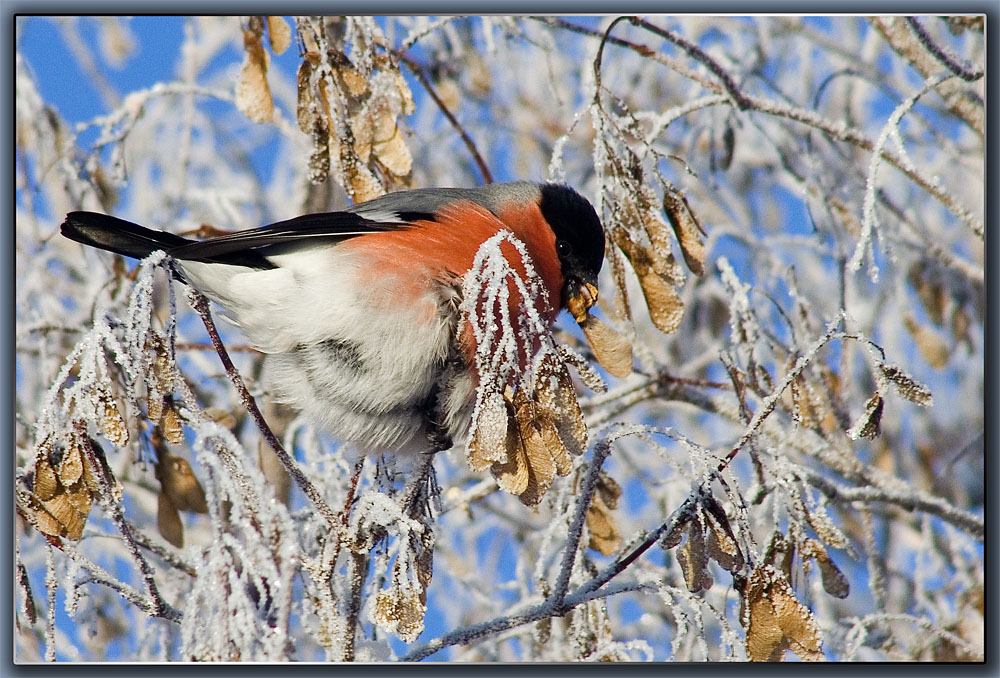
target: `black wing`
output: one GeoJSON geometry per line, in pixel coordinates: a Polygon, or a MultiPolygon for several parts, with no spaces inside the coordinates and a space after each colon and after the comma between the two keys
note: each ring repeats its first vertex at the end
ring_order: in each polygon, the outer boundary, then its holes
{"type": "Polygon", "coordinates": [[[304,215],[251,230],[241,231],[201,241],[190,241],[168,250],[170,256],[182,260],[205,261],[221,261],[225,258],[237,254],[255,254],[263,257],[276,255],[302,246],[324,243],[335,243],[354,236],[399,229],[405,227],[405,222],[391,223],[373,221],[349,212],[330,212],[304,215]]]}
{"type": "Polygon", "coordinates": [[[100,213],[78,211],[69,213],[60,228],[63,235],[78,242],[127,256],[140,259],[157,250],[163,250],[173,258],[180,260],[221,263],[264,269],[275,268],[265,257],[278,254],[306,245],[328,242],[333,243],[355,236],[403,228],[407,225],[403,220],[388,222],[375,221],[350,212],[335,212],[308,214],[254,229],[242,231],[200,241],[190,240],[170,232],[152,230],[131,222],[100,213]]]}

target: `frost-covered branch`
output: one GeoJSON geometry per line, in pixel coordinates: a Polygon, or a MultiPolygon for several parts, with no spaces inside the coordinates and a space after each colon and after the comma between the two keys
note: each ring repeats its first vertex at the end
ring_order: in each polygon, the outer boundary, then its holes
{"type": "Polygon", "coordinates": [[[985,534],[985,521],[980,517],[955,507],[943,499],[911,489],[907,491],[876,487],[845,487],[815,473],[808,473],[807,482],[835,501],[843,503],[860,502],[867,504],[876,502],[894,505],[908,511],[921,511],[938,517],[969,533],[974,537],[981,540],[985,534]]]}
{"type": "Polygon", "coordinates": [[[332,530],[339,530],[340,521],[311,481],[301,471],[294,460],[290,457],[265,420],[254,398],[249,392],[231,360],[226,349],[219,336],[211,317],[207,299],[198,292],[191,290],[190,294],[193,308],[200,316],[229,378],[240,395],[242,404],[250,414],[265,440],[278,457],[285,469],[315,506],[332,530]]]}

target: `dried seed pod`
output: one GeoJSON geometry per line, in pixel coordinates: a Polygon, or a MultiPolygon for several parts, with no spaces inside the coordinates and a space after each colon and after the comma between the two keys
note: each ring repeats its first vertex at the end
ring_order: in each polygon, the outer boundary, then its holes
{"type": "Polygon", "coordinates": [[[974,349],[974,344],[970,332],[972,320],[964,305],[956,305],[951,316],[951,330],[953,338],[957,342],[962,342],[966,344],[970,351],[974,349]]]}
{"type": "MultiPolygon", "coordinates": [[[[523,423],[519,421],[521,437],[523,442],[526,457],[531,475],[539,486],[550,486],[556,472],[556,464],[546,442],[549,442],[543,434],[540,426],[533,419],[523,423]]],[[[561,446],[557,436],[553,435],[549,438],[555,438],[555,443],[561,446]]]]}
{"type": "Polygon", "coordinates": [[[700,523],[697,519],[693,519],[688,522],[687,529],[687,540],[679,549],[677,555],[688,590],[693,593],[710,589],[714,582],[711,575],[708,571],[708,557],[703,530],[700,523]]]}
{"type": "Polygon", "coordinates": [[[369,84],[368,80],[358,69],[353,66],[345,55],[341,54],[342,61],[337,67],[335,72],[339,79],[343,84],[348,94],[356,99],[364,96],[369,91],[369,84]]]}
{"type": "Polygon", "coordinates": [[[347,190],[356,203],[371,200],[384,194],[385,190],[370,170],[357,160],[347,157],[346,162],[342,151],[342,161],[348,181],[347,190]]]}
{"type": "Polygon", "coordinates": [[[694,517],[689,514],[682,517],[662,538],[659,545],[665,550],[671,549],[677,546],[681,541],[687,528],[687,523],[694,517]]]}
{"type": "Polygon", "coordinates": [[[595,316],[587,315],[585,320],[580,325],[599,363],[612,375],[623,379],[632,373],[632,348],[629,341],[595,316]]]}
{"type": "Polygon", "coordinates": [[[881,395],[876,392],[871,399],[867,402],[865,411],[855,424],[847,432],[848,436],[853,439],[864,438],[874,438],[880,434],[880,422],[884,406],[884,401],[881,395]]]}
{"type": "Polygon", "coordinates": [[[446,109],[450,112],[456,112],[461,104],[461,92],[454,78],[446,75],[442,75],[435,79],[434,83],[438,97],[446,109]]]}
{"type": "Polygon", "coordinates": [[[677,329],[683,316],[683,303],[671,282],[667,282],[656,270],[654,259],[645,247],[634,241],[625,230],[619,227],[612,230],[612,237],[629,260],[637,276],[649,309],[651,319],[657,328],[664,333],[671,333],[677,329]]]}
{"type": "Polygon", "coordinates": [[[180,510],[188,510],[200,513],[207,513],[207,501],[203,490],[186,459],[175,455],[163,454],[157,466],[158,475],[163,493],[167,495],[174,506],[180,510]]]}
{"type": "Polygon", "coordinates": [[[684,309],[683,302],[673,286],[664,281],[662,277],[652,270],[650,270],[639,276],[639,281],[650,312],[650,317],[654,324],[660,331],[668,334],[674,332],[679,326],[683,316],[684,309]]]}
{"type": "Polygon", "coordinates": [[[724,569],[730,572],[737,572],[742,569],[745,562],[736,542],[717,525],[710,520],[707,538],[707,550],[709,557],[717,562],[724,569]]]}
{"type": "Polygon", "coordinates": [[[47,454],[40,454],[35,463],[33,486],[33,492],[43,501],[47,501],[51,499],[59,489],[59,485],[57,475],[48,460],[47,454]]]}
{"type": "Polygon", "coordinates": [[[469,89],[474,96],[483,97],[488,95],[492,86],[492,74],[484,59],[474,50],[465,51],[464,57],[465,65],[465,74],[468,80],[469,89]]]}
{"type": "Polygon", "coordinates": [[[154,424],[158,424],[162,418],[165,396],[153,385],[149,383],[147,398],[147,419],[154,424]]]}
{"type": "Polygon", "coordinates": [[[933,330],[916,322],[912,315],[906,314],[903,319],[906,328],[913,338],[921,354],[928,364],[935,369],[941,369],[947,364],[951,352],[948,346],[940,336],[933,330]]]}
{"type": "Polygon", "coordinates": [[[362,108],[349,121],[353,143],[354,152],[359,160],[366,164],[370,159],[375,133],[370,113],[366,108],[362,108]]]}
{"type": "Polygon", "coordinates": [[[85,459],[85,463],[83,465],[83,470],[82,481],[85,487],[92,493],[98,492],[100,487],[98,479],[95,470],[89,460],[85,459]]]}
{"type": "Polygon", "coordinates": [[[180,416],[177,411],[173,406],[171,402],[167,402],[164,407],[162,417],[160,421],[160,428],[165,439],[172,445],[180,445],[184,443],[184,436],[180,416]]]}
{"type": "Polygon", "coordinates": [[[272,50],[275,54],[281,54],[291,45],[291,28],[284,18],[280,16],[267,16],[266,19],[269,42],[272,50]]]}
{"type": "Polygon", "coordinates": [[[323,125],[323,121],[318,114],[314,91],[311,81],[313,67],[309,59],[304,59],[298,69],[296,77],[297,91],[297,122],[301,131],[306,134],[313,134],[317,124],[323,125]]]}
{"type": "Polygon", "coordinates": [[[786,651],[791,650],[804,661],[817,661],[823,659],[820,630],[810,610],[797,599],[788,582],[773,566],[766,565],[755,569],[751,573],[744,598],[744,623],[746,630],[747,653],[751,661],[777,662],[782,660],[786,651]]]}
{"type": "Polygon", "coordinates": [[[73,504],[64,492],[60,492],[44,503],[45,508],[60,524],[62,528],[60,535],[72,540],[78,540],[82,535],[82,531],[86,521],[86,515],[81,513],[73,504]]]}
{"type": "Polygon", "coordinates": [[[183,548],[183,526],[178,509],[172,502],[166,492],[161,491],[157,496],[157,529],[161,536],[174,546],[178,548],[183,548]]]}
{"type": "Polygon", "coordinates": [[[723,151],[718,161],[720,168],[724,171],[728,170],[731,165],[734,154],[735,146],[735,131],[733,126],[730,121],[727,121],[723,133],[722,141],[723,143],[723,151]]]}
{"type": "Polygon", "coordinates": [[[562,477],[568,475],[572,469],[572,460],[566,447],[557,430],[555,425],[550,419],[544,418],[538,422],[540,437],[554,464],[556,474],[562,477]]]}
{"type": "Polygon", "coordinates": [[[424,622],[425,606],[420,599],[420,593],[416,591],[414,585],[408,582],[398,583],[394,582],[388,589],[383,589],[376,594],[374,607],[372,615],[373,620],[379,627],[388,632],[393,633],[406,642],[411,642],[417,638],[423,630],[424,622]]]}
{"type": "Polygon", "coordinates": [[[943,325],[948,296],[947,291],[928,268],[925,262],[917,262],[911,268],[907,276],[909,281],[916,291],[923,307],[932,321],[937,325],[943,325]]]}
{"type": "Polygon", "coordinates": [[[504,462],[508,460],[510,429],[512,424],[504,398],[499,392],[492,392],[485,396],[476,417],[473,434],[467,446],[467,460],[471,469],[475,471],[483,470],[495,462],[504,462]]]}
{"type": "Polygon", "coordinates": [[[639,204],[636,208],[637,213],[635,221],[642,226],[650,240],[651,248],[646,252],[655,271],[665,278],[674,282],[679,282],[683,280],[683,273],[679,270],[673,257],[672,250],[673,237],[670,228],[661,216],[655,193],[652,188],[644,185],[640,188],[639,197],[639,204]]]}
{"type": "Polygon", "coordinates": [[[803,558],[808,558],[816,562],[820,570],[822,584],[825,591],[832,596],[843,599],[849,595],[850,588],[848,580],[833,562],[823,545],[816,540],[807,539],[801,551],[803,558]]]}
{"type": "Polygon", "coordinates": [[[101,421],[102,431],[109,442],[118,447],[124,447],[129,441],[129,432],[127,426],[112,396],[108,393],[102,392],[98,397],[97,411],[101,421]]]}
{"type": "Polygon", "coordinates": [[[745,560],[723,507],[714,497],[708,497],[702,504],[704,517],[708,527],[707,542],[707,549],[709,556],[725,569],[733,574],[743,569],[745,560]]]}
{"type": "Polygon", "coordinates": [[[522,442],[516,427],[512,427],[512,436],[513,443],[508,449],[507,462],[494,462],[490,468],[493,475],[502,490],[511,494],[519,495],[527,489],[529,481],[529,466],[522,442]]]}
{"type": "Polygon", "coordinates": [[[526,506],[531,507],[536,506],[540,503],[552,482],[540,482],[539,478],[535,476],[530,466],[529,467],[528,481],[524,490],[518,496],[519,500],[526,506]]]}
{"type": "Polygon", "coordinates": [[[418,553],[414,561],[416,571],[417,581],[421,589],[420,596],[421,603],[426,604],[426,591],[432,579],[433,568],[434,539],[432,530],[428,529],[421,535],[420,539],[421,545],[418,553]]]}
{"type": "Polygon", "coordinates": [[[52,537],[58,537],[63,535],[64,531],[64,527],[60,521],[54,516],[42,505],[34,503],[28,507],[33,525],[43,534],[52,537]]]}
{"type": "Polygon", "coordinates": [[[163,393],[169,393],[174,390],[176,374],[171,361],[167,341],[161,334],[154,332],[149,335],[148,344],[154,354],[152,365],[151,379],[155,383],[158,390],[163,393]]]}
{"type": "Polygon", "coordinates": [[[60,482],[64,486],[74,485],[82,476],[83,472],[83,460],[80,448],[76,441],[72,441],[65,450],[59,465],[58,472],[60,482]]]}
{"type": "Polygon", "coordinates": [[[605,471],[600,471],[596,486],[596,495],[604,505],[611,509],[617,509],[622,492],[620,485],[605,471]]]}
{"type": "Polygon", "coordinates": [[[315,184],[326,180],[330,173],[331,167],[331,157],[332,151],[330,146],[331,140],[328,129],[317,120],[313,134],[313,149],[310,154],[307,165],[308,169],[308,179],[315,184]]]}
{"type": "Polygon", "coordinates": [[[608,557],[621,548],[622,538],[615,519],[610,508],[603,501],[599,495],[595,496],[586,513],[586,521],[589,534],[589,547],[608,557]]]}
{"type": "Polygon", "coordinates": [[[555,403],[556,412],[554,418],[555,426],[558,433],[569,453],[575,456],[582,454],[587,446],[587,429],[583,414],[578,401],[574,385],[566,367],[562,365],[556,376],[555,403]]]}
{"type": "Polygon", "coordinates": [[[261,33],[262,27],[259,20],[255,21],[251,18],[251,28],[243,31],[245,55],[235,93],[235,106],[254,122],[270,122],[273,115],[273,101],[266,75],[269,65],[270,56],[261,44],[261,33]]]}
{"type": "Polygon", "coordinates": [[[400,96],[401,104],[400,114],[408,116],[415,112],[416,108],[412,93],[402,73],[397,66],[393,65],[393,73],[395,81],[396,89],[400,96]]]}
{"type": "Polygon", "coordinates": [[[880,363],[878,367],[880,377],[892,383],[899,395],[921,406],[930,406],[933,402],[933,396],[930,390],[924,385],[916,381],[909,375],[896,366],[884,363],[880,363]]]}
{"type": "Polygon", "coordinates": [[[394,175],[398,177],[404,177],[410,174],[412,167],[412,157],[401,130],[396,126],[393,133],[388,139],[374,141],[373,150],[380,163],[394,175]]]}
{"type": "Polygon", "coordinates": [[[208,407],[204,409],[204,414],[208,416],[211,420],[223,427],[231,430],[235,428],[237,422],[236,418],[231,411],[225,409],[213,407],[208,407]]]}
{"type": "Polygon", "coordinates": [[[704,245],[701,239],[702,227],[683,195],[667,191],[664,196],[663,206],[680,244],[681,250],[688,268],[698,276],[704,275],[704,264],[705,254],[704,245]]]}
{"type": "Polygon", "coordinates": [[[87,516],[92,508],[93,496],[91,490],[81,481],[64,489],[67,497],[70,503],[82,515],[87,516]]]}

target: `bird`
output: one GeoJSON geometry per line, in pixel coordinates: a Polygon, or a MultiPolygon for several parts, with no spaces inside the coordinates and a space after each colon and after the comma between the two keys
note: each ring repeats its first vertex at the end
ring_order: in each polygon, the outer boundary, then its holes
{"type": "MultiPolygon", "coordinates": [[[[518,181],[467,188],[420,188],[389,193],[336,212],[307,214],[257,228],[199,240],[149,228],[109,215],[81,210],[68,213],[60,229],[65,238],[139,260],[160,249],[169,257],[174,275],[218,304],[227,320],[239,328],[252,347],[265,354],[265,374],[277,398],[340,441],[354,445],[363,455],[390,451],[401,455],[443,451],[467,434],[480,375],[476,374],[475,348],[462,315],[462,283],[483,243],[505,230],[523,244],[545,292],[534,302],[543,321],[551,325],[563,308],[579,319],[596,302],[598,277],[605,255],[605,232],[592,203],[566,184],[518,181]]],[[[511,296],[509,313],[518,312],[511,296]]]]}

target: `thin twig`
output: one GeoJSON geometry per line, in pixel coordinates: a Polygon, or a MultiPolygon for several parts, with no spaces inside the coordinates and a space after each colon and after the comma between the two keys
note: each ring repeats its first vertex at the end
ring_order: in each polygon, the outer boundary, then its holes
{"type": "MultiPolygon", "coordinates": [[[[187,351],[185,350],[196,351],[206,351],[215,350],[214,345],[200,342],[176,342],[174,347],[178,350],[187,351]]],[[[227,350],[230,352],[243,352],[260,353],[249,345],[236,345],[234,346],[229,346],[227,350]]]]}
{"type": "Polygon", "coordinates": [[[655,588],[651,584],[631,583],[598,591],[588,591],[581,588],[566,596],[561,606],[555,607],[550,600],[530,608],[521,613],[499,617],[486,622],[461,628],[441,636],[421,647],[415,648],[399,659],[404,662],[412,662],[419,661],[449,646],[469,644],[488,636],[493,636],[513,628],[551,617],[564,616],[577,607],[593,600],[606,598],[618,594],[655,588]]]}
{"type": "Polygon", "coordinates": [[[704,86],[710,88],[715,84],[698,72],[688,68],[671,57],[659,53],[655,50],[643,44],[634,42],[621,38],[607,35],[605,31],[600,31],[581,26],[559,18],[544,16],[531,16],[530,19],[541,22],[553,27],[563,29],[583,35],[602,39],[607,43],[625,48],[635,52],[641,56],[666,66],[677,72],[683,76],[704,86]]]}
{"type": "Polygon", "coordinates": [[[833,321],[829,323],[826,331],[820,338],[815,341],[803,355],[799,356],[794,365],[785,375],[781,382],[777,385],[770,395],[765,398],[744,432],[726,457],[720,463],[718,469],[720,473],[725,469],[744,445],[754,436],[764,420],[769,416],[776,406],[784,391],[802,372],[810,363],[821,348],[832,340],[837,333],[836,331],[844,319],[843,314],[839,314],[833,321]]]}
{"type": "Polygon", "coordinates": [[[316,507],[333,530],[341,534],[341,522],[312,483],[300,470],[294,460],[286,451],[270,428],[234,365],[219,335],[211,315],[206,297],[190,287],[190,300],[193,308],[202,319],[210,338],[231,381],[236,389],[245,408],[287,472],[316,507]]]}
{"type": "Polygon", "coordinates": [[[641,534],[636,538],[640,541],[626,553],[618,558],[576,591],[577,595],[598,590],[609,581],[620,574],[642,555],[665,534],[670,531],[690,513],[697,503],[698,492],[692,492],[681,506],[674,510],[668,518],[658,527],[650,532],[641,534]]]}
{"type": "Polygon", "coordinates": [[[808,472],[804,480],[828,497],[838,502],[882,502],[898,506],[908,511],[921,511],[935,516],[969,533],[976,538],[982,540],[985,534],[985,524],[983,519],[960,509],[937,497],[916,495],[873,486],[857,487],[844,487],[817,474],[808,472]]]}
{"type": "MultiPolygon", "coordinates": [[[[21,609],[31,625],[35,624],[37,620],[37,616],[34,598],[32,594],[29,575],[20,557],[20,548],[19,537],[16,537],[15,556],[15,566],[17,583],[24,596],[23,603],[21,609]]],[[[18,626],[21,621],[18,619],[18,626]]]]}
{"type": "Polygon", "coordinates": [[[349,517],[364,464],[363,456],[356,464],[349,486],[344,506],[341,512],[341,523],[346,535],[349,524],[349,517]]]}
{"type": "Polygon", "coordinates": [[[349,590],[347,599],[348,603],[344,621],[344,635],[340,660],[344,662],[354,661],[355,643],[361,606],[362,593],[368,566],[368,552],[349,552],[348,568],[346,580],[349,590]]]}
{"type": "Polygon", "coordinates": [[[946,48],[938,45],[914,16],[908,16],[904,19],[925,48],[943,65],[956,75],[966,81],[971,82],[982,78],[984,74],[983,69],[979,68],[970,69],[959,63],[956,55],[946,48]]]}
{"type": "Polygon", "coordinates": [[[55,662],[55,621],[56,591],[58,584],[55,573],[54,547],[50,542],[46,547],[46,574],[45,581],[47,597],[47,614],[45,636],[46,647],[45,652],[45,662],[55,662]]]}
{"type": "Polygon", "coordinates": [[[485,184],[493,183],[493,177],[486,163],[479,152],[475,144],[462,125],[439,96],[420,64],[410,57],[397,52],[396,57],[411,70],[459,135],[472,156],[483,178],[485,184]]]}
{"type": "Polygon", "coordinates": [[[604,462],[610,452],[610,445],[605,439],[595,444],[593,456],[581,486],[576,505],[575,513],[567,531],[567,541],[562,561],[559,570],[559,574],[550,597],[554,605],[560,606],[565,598],[583,530],[583,525],[597,485],[597,480],[604,462]]]}
{"type": "Polygon", "coordinates": [[[165,617],[169,606],[162,598],[153,575],[155,571],[142,554],[133,534],[132,527],[125,517],[121,503],[115,499],[114,483],[107,468],[103,453],[93,440],[87,435],[86,425],[82,422],[75,422],[74,427],[83,442],[83,452],[94,471],[100,490],[99,496],[117,529],[122,534],[127,550],[136,563],[149,595],[149,601],[145,610],[150,615],[156,617],[165,617]]]}
{"type": "MultiPolygon", "coordinates": [[[[72,559],[87,571],[91,581],[105,586],[117,592],[126,600],[147,613],[156,605],[155,601],[142,595],[138,590],[118,580],[104,569],[84,556],[74,547],[67,543],[62,550],[72,559]]],[[[156,616],[179,624],[183,617],[182,613],[164,601],[160,601],[162,608],[162,613],[156,616]]]]}
{"type": "Polygon", "coordinates": [[[138,545],[152,552],[160,557],[170,565],[190,576],[195,577],[198,575],[195,567],[181,558],[174,552],[164,546],[153,541],[150,537],[140,530],[133,531],[133,537],[138,545]]]}
{"type": "Polygon", "coordinates": [[[690,42],[681,36],[668,30],[660,28],[639,17],[631,16],[626,19],[635,26],[640,27],[657,35],[680,47],[692,57],[704,65],[721,80],[723,87],[739,110],[745,110],[751,107],[751,101],[740,89],[730,74],[718,63],[696,45],[690,42]]]}

